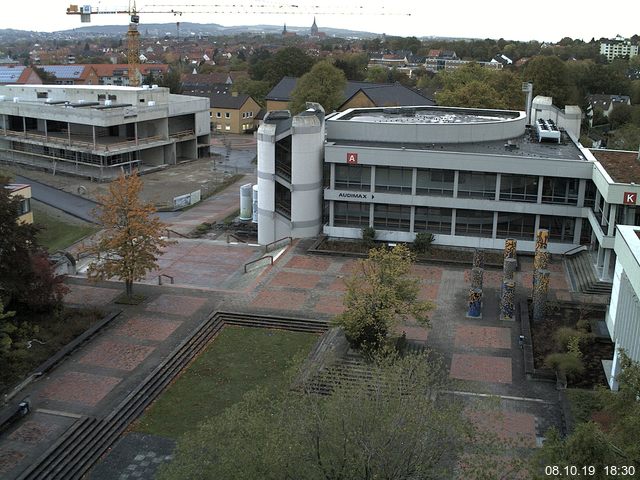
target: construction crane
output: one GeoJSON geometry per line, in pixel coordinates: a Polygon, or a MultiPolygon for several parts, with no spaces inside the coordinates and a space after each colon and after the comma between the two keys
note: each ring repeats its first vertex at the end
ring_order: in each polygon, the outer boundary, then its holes
{"type": "MultiPolygon", "coordinates": [[[[329,9],[319,5],[291,4],[284,4],[264,0],[260,3],[235,4],[149,4],[141,10],[146,14],[171,14],[178,17],[184,14],[210,14],[214,13],[235,14],[261,14],[274,15],[278,14],[351,15],[395,15],[410,16],[410,13],[391,8],[387,10],[384,6],[374,7],[360,5],[334,6],[329,9]]],[[[139,86],[139,65],[140,35],[138,29],[140,18],[138,9],[135,0],[129,0],[128,8],[119,7],[105,8],[94,8],[90,5],[71,5],[67,8],[66,15],[79,15],[82,23],[90,23],[92,15],[121,14],[129,15],[130,21],[127,33],[127,53],[129,85],[134,86],[139,86]]]]}

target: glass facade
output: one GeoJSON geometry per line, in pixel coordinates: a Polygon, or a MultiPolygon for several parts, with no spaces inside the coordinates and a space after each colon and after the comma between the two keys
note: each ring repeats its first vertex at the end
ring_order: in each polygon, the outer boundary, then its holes
{"type": "Polygon", "coordinates": [[[439,233],[448,235],[451,234],[452,209],[448,208],[424,207],[416,207],[415,210],[414,233],[423,232],[439,233]]]}
{"type": "Polygon", "coordinates": [[[498,214],[497,229],[496,234],[497,238],[514,238],[524,240],[534,240],[535,222],[536,215],[516,213],[508,213],[500,212],[498,214]]]}
{"type": "Polygon", "coordinates": [[[496,187],[496,181],[497,175],[493,173],[475,172],[465,171],[459,171],[458,190],[457,196],[461,198],[465,197],[474,198],[483,198],[493,200],[495,199],[496,187]]]}
{"type": "Polygon", "coordinates": [[[501,174],[500,199],[502,201],[537,202],[539,176],[536,176],[501,174]]]}
{"type": "Polygon", "coordinates": [[[371,183],[371,167],[367,166],[335,164],[335,188],[341,190],[353,190],[370,191],[371,183]]]}
{"type": "Polygon", "coordinates": [[[413,168],[393,167],[376,167],[375,174],[375,192],[382,192],[411,194],[412,187],[413,168]]]}
{"type": "Polygon", "coordinates": [[[350,202],[334,201],[334,225],[344,227],[354,227],[363,228],[369,226],[369,216],[370,206],[368,203],[350,202]]]}
{"type": "Polygon", "coordinates": [[[576,206],[578,202],[578,192],[579,180],[574,178],[550,177],[545,177],[543,183],[542,203],[559,204],[571,205],[576,206]]]}
{"type": "Polygon", "coordinates": [[[494,214],[492,212],[477,210],[456,209],[456,216],[455,235],[463,236],[492,237],[493,223],[494,214]]]}
{"type": "Polygon", "coordinates": [[[376,204],[374,206],[374,228],[384,230],[396,230],[409,232],[410,228],[411,207],[402,205],[376,204]]]}
{"type": "Polygon", "coordinates": [[[417,169],[416,190],[417,195],[432,195],[453,197],[455,172],[452,170],[430,169],[417,169]]]}
{"type": "MultiPolygon", "coordinates": [[[[573,243],[573,239],[575,227],[575,219],[571,217],[549,216],[541,215],[540,217],[539,228],[549,230],[549,238],[554,241],[564,243],[573,243]]],[[[582,226],[584,227],[584,223],[588,223],[586,219],[582,226]]]]}

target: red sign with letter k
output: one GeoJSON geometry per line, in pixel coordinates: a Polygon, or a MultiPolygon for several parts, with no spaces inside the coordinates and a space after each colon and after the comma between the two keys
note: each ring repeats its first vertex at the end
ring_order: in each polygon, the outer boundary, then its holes
{"type": "Polygon", "coordinates": [[[637,193],[631,192],[624,192],[623,204],[628,205],[636,205],[637,199],[637,193]]]}

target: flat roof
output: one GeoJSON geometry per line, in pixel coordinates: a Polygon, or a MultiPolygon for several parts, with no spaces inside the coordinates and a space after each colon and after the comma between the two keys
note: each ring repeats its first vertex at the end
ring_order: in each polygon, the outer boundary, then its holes
{"type": "Polygon", "coordinates": [[[400,147],[417,150],[474,153],[492,155],[503,155],[511,157],[523,157],[523,159],[553,159],[570,160],[584,162],[588,161],[577,146],[570,139],[566,143],[546,142],[539,143],[536,139],[532,140],[527,134],[505,141],[495,141],[460,143],[401,143],[393,143],[368,141],[336,140],[328,138],[328,142],[338,145],[347,146],[357,146],[398,149],[400,147]]]}
{"type": "Polygon", "coordinates": [[[358,108],[348,110],[343,114],[335,115],[331,120],[351,121],[375,123],[414,124],[464,124],[507,121],[519,118],[520,112],[516,111],[462,108],[456,107],[444,107],[414,106],[412,107],[391,107],[358,109],[358,108]]]}
{"type": "Polygon", "coordinates": [[[10,85],[0,85],[0,88],[24,88],[40,90],[47,89],[74,90],[82,90],[127,91],[146,91],[160,89],[169,89],[165,87],[157,87],[153,89],[149,87],[145,88],[141,86],[137,87],[113,85],[71,85],[37,84],[12,84],[10,85]]]}
{"type": "Polygon", "coordinates": [[[597,149],[589,149],[594,156],[604,167],[609,176],[617,183],[635,183],[640,184],[640,160],[638,160],[639,153],[635,151],[628,151],[597,149]]]}

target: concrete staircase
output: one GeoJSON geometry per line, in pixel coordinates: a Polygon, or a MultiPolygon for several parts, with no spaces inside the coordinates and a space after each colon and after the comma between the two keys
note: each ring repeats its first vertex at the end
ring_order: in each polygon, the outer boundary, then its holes
{"type": "Polygon", "coordinates": [[[565,256],[565,260],[569,275],[575,291],[586,294],[607,295],[611,295],[612,282],[600,281],[593,266],[590,253],[587,251],[582,251],[569,256],[565,256]]]}

